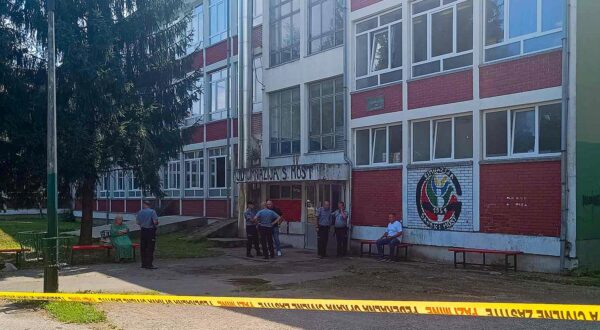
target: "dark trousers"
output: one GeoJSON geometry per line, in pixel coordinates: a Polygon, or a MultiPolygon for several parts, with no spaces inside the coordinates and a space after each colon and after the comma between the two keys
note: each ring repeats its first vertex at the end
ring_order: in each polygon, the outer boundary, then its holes
{"type": "Polygon", "coordinates": [[[384,257],[384,247],[385,245],[389,245],[390,249],[390,257],[392,260],[395,256],[394,253],[396,249],[396,246],[400,244],[400,240],[397,238],[385,237],[383,237],[376,241],[379,257],[384,257]]]}
{"type": "Polygon", "coordinates": [[[318,246],[318,255],[322,257],[326,257],[327,246],[329,235],[329,231],[330,227],[328,226],[318,226],[317,236],[318,246]]]}
{"type": "Polygon", "coordinates": [[[347,227],[342,227],[344,228],[335,228],[335,232],[337,243],[337,256],[344,256],[346,255],[347,247],[347,231],[348,233],[347,227]]]}
{"type": "Polygon", "coordinates": [[[140,250],[142,263],[142,267],[149,267],[153,266],[154,253],[156,240],[156,228],[141,228],[141,235],[140,250]]]}
{"type": "Polygon", "coordinates": [[[257,255],[260,255],[259,243],[258,234],[258,230],[256,226],[254,225],[247,225],[246,227],[247,241],[247,254],[251,254],[252,246],[254,246],[257,255]]]}
{"type": "Polygon", "coordinates": [[[275,254],[274,251],[273,241],[272,228],[270,227],[259,226],[259,231],[261,244],[264,257],[266,258],[270,255],[273,258],[275,254]]]}

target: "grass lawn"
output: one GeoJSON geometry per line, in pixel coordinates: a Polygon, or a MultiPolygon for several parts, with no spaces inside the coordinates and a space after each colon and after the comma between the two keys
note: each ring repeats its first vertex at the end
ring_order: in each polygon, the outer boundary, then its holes
{"type": "MultiPolygon", "coordinates": [[[[38,215],[14,215],[6,216],[2,215],[0,218],[0,249],[4,249],[19,248],[20,246],[16,239],[17,232],[32,231],[47,231],[47,221],[46,217],[42,218],[38,215]]],[[[59,220],[59,233],[69,231],[76,230],[80,228],[79,222],[64,222],[59,220]]]]}
{"type": "Polygon", "coordinates": [[[220,254],[218,251],[214,251],[210,249],[214,245],[209,240],[202,240],[195,242],[186,241],[185,239],[189,233],[185,232],[175,232],[161,235],[160,233],[157,235],[155,256],[159,258],[195,258],[216,256],[220,254]]]}
{"type": "Polygon", "coordinates": [[[28,309],[41,309],[46,310],[51,317],[63,323],[87,324],[92,323],[98,323],[106,321],[106,316],[104,312],[98,309],[92,304],[77,302],[51,301],[16,301],[15,306],[28,309]]]}

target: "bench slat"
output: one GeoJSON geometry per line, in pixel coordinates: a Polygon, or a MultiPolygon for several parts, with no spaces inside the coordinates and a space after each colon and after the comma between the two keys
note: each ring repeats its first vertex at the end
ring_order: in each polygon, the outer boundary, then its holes
{"type": "Polygon", "coordinates": [[[478,249],[458,248],[449,248],[448,251],[455,252],[479,253],[494,254],[503,254],[510,255],[523,254],[523,252],[521,251],[508,251],[496,250],[478,249]]]}
{"type": "Polygon", "coordinates": [[[0,253],[12,253],[25,252],[29,252],[32,250],[28,249],[2,249],[1,248],[0,253]]]}

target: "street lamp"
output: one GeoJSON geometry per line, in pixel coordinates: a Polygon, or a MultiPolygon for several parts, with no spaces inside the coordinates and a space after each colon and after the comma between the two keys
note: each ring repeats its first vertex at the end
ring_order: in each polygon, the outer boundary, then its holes
{"type": "Polygon", "coordinates": [[[57,213],[58,200],[57,195],[57,159],[56,136],[56,79],[55,28],[54,14],[55,10],[55,0],[47,0],[48,30],[48,51],[47,72],[48,76],[47,80],[48,102],[47,127],[47,215],[48,219],[47,242],[45,257],[44,282],[44,292],[58,292],[58,246],[57,238],[58,234],[57,213]]]}

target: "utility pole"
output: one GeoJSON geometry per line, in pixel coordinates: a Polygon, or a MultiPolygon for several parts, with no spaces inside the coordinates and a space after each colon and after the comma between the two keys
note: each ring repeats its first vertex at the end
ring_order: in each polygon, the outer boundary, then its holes
{"type": "Polygon", "coordinates": [[[56,83],[55,76],[56,72],[55,55],[55,0],[47,0],[48,28],[48,48],[47,72],[48,76],[47,80],[48,100],[47,127],[47,210],[48,224],[45,257],[44,284],[44,292],[58,292],[58,249],[57,238],[58,234],[57,213],[57,206],[58,202],[57,193],[57,159],[56,136],[56,83]]]}

